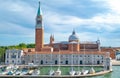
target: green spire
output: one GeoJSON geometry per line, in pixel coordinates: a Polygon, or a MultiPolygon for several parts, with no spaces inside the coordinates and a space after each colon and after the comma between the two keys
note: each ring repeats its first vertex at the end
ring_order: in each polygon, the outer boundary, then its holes
{"type": "Polygon", "coordinates": [[[43,15],[42,14],[40,4],[40,0],[39,3],[39,4],[37,16],[43,15]]]}

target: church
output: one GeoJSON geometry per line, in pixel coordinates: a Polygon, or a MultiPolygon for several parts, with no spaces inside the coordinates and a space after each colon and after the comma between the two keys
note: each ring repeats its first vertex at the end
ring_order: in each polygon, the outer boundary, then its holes
{"type": "Polygon", "coordinates": [[[44,44],[44,31],[42,15],[41,11],[40,2],[39,5],[38,10],[36,18],[35,35],[35,49],[28,49],[23,51],[26,53],[22,59],[23,61],[24,59],[23,63],[27,64],[29,63],[33,63],[47,65],[51,64],[51,53],[52,55],[52,64],[58,64],[59,62],[59,58],[61,59],[60,63],[64,65],[69,64],[70,66],[71,62],[71,55],[74,55],[72,56],[73,60],[73,64],[78,64],[79,61],[79,64],[93,64],[91,63],[98,64],[103,64],[105,55],[105,53],[100,51],[100,40],[98,40],[94,42],[86,42],[88,41],[81,43],[79,40],[78,36],[76,34],[75,30],[73,30],[71,35],[69,36],[68,41],[55,42],[54,40],[55,40],[53,35],[50,36],[50,43],[45,45],[44,44]],[[79,57],[80,59],[77,58],[79,57]],[[59,56],[60,54],[60,58],[59,56]]]}
{"type": "MultiPolygon", "coordinates": [[[[44,44],[44,32],[43,19],[43,15],[41,11],[41,8],[40,3],[39,1],[38,11],[36,17],[35,34],[35,48],[29,48],[23,49],[21,54],[22,54],[20,58],[21,59],[19,63],[15,60],[17,57],[12,60],[8,60],[13,58],[7,58],[12,52],[11,51],[7,52],[9,54],[6,54],[6,60],[5,63],[8,64],[12,63],[17,64],[24,64],[29,65],[27,64],[31,63],[39,65],[59,65],[57,64],[64,65],[72,65],[70,64],[77,65],[103,65],[106,57],[109,55],[108,51],[104,50],[105,51],[101,51],[100,45],[100,41],[99,39],[93,42],[89,41],[81,42],[80,41],[77,35],[75,30],[73,30],[71,34],[68,39],[69,40],[58,42],[55,41],[54,35],[52,35],[51,34],[50,39],[48,44],[44,44]]],[[[17,55],[17,52],[16,53],[17,55]]]]}

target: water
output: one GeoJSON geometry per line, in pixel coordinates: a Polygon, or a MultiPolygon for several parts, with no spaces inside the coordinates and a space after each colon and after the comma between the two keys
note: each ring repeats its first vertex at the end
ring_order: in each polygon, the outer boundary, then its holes
{"type": "MultiPolygon", "coordinates": [[[[83,77],[86,78],[120,78],[120,66],[113,66],[112,69],[113,67],[113,72],[103,75],[99,76],[89,77],[83,77]]],[[[48,75],[49,72],[51,68],[47,66],[43,67],[40,67],[40,73],[41,71],[40,75],[48,75]]],[[[62,75],[66,75],[67,74],[68,76],[70,69],[70,67],[69,67],[64,66],[60,68],[62,71],[62,75]]],[[[94,67],[95,71],[99,71],[103,69],[102,67],[94,67]]],[[[58,67],[53,67],[53,70],[56,71],[58,67]]],[[[75,69],[77,72],[78,68],[79,67],[74,67],[74,71],[75,69]]],[[[84,67],[89,70],[91,68],[89,67],[84,67]]],[[[81,71],[83,67],[80,67],[80,69],[81,71]]],[[[1,73],[3,71],[1,70],[0,70],[1,73]]]]}
{"type": "MultiPolygon", "coordinates": [[[[69,75],[69,72],[71,68],[70,66],[64,66],[60,67],[60,68],[62,76],[63,75],[69,75]]],[[[50,68],[51,67],[46,66],[44,67],[40,67],[40,69],[41,73],[39,74],[44,75],[48,75],[51,68],[50,68]]],[[[103,67],[94,67],[95,71],[99,71],[103,70],[103,67]]],[[[54,67],[52,67],[53,70],[56,71],[58,67],[56,66],[54,67]]],[[[77,65],[75,68],[74,66],[74,70],[77,71],[78,69],[77,65]]],[[[91,67],[85,67],[85,69],[90,70],[91,67]]],[[[78,68],[81,70],[84,68],[82,67],[78,68]]]]}
{"type": "Polygon", "coordinates": [[[91,77],[84,77],[87,78],[120,78],[120,66],[113,66],[112,69],[113,67],[113,72],[103,75],[99,76],[91,77]]]}
{"type": "MultiPolygon", "coordinates": [[[[113,66],[112,69],[113,67],[113,72],[103,75],[99,76],[89,77],[84,77],[87,78],[120,78],[120,66],[113,66]]],[[[50,68],[51,67],[43,67],[39,70],[41,70],[41,73],[39,74],[44,75],[42,74],[47,75],[48,75],[50,68]]],[[[61,67],[62,73],[62,75],[66,75],[67,74],[68,76],[69,72],[68,72],[70,69],[70,67],[63,67],[65,66],[61,67]]],[[[104,68],[100,67],[94,67],[95,70],[98,71],[102,70],[104,68]]],[[[58,67],[53,67],[54,70],[57,70],[58,67]]],[[[78,67],[74,67],[74,70],[78,70],[78,67]]],[[[90,69],[90,67],[85,67],[86,69],[90,69]]],[[[82,70],[82,67],[80,67],[80,70],[82,70]]]]}

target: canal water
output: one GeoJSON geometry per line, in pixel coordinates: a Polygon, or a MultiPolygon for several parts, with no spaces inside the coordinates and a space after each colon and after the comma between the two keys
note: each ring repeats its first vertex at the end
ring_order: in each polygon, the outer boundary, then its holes
{"type": "MultiPolygon", "coordinates": [[[[99,76],[89,77],[84,77],[87,78],[120,78],[120,66],[113,66],[112,69],[113,67],[113,72],[103,75],[99,76]]],[[[39,74],[44,75],[48,75],[49,72],[51,68],[46,66],[45,67],[41,67],[40,70],[41,73],[39,74]]],[[[60,68],[62,71],[62,75],[66,75],[67,74],[68,76],[70,69],[70,67],[69,67],[64,66],[60,68]]],[[[103,70],[103,67],[94,67],[95,71],[97,72],[103,70]]],[[[52,68],[54,71],[57,70],[58,67],[52,67],[52,68]]],[[[84,67],[84,68],[89,70],[91,67],[84,67]]],[[[74,67],[74,70],[78,70],[78,67],[74,67]]],[[[79,67],[80,69],[81,71],[83,67],[79,67]]]]}
{"type": "Polygon", "coordinates": [[[113,67],[113,72],[103,75],[99,76],[91,77],[84,77],[87,78],[120,78],[120,66],[113,66],[112,69],[113,67]]]}

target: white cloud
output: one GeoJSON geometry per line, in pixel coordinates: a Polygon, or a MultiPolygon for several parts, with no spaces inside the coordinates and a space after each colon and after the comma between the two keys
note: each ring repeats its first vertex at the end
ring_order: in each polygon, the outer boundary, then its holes
{"type": "Polygon", "coordinates": [[[33,37],[34,35],[34,30],[29,28],[24,27],[17,24],[5,22],[1,22],[3,23],[0,23],[0,29],[1,27],[0,31],[1,33],[8,36],[9,35],[19,36],[24,37],[24,36],[29,37],[33,37]]]}

